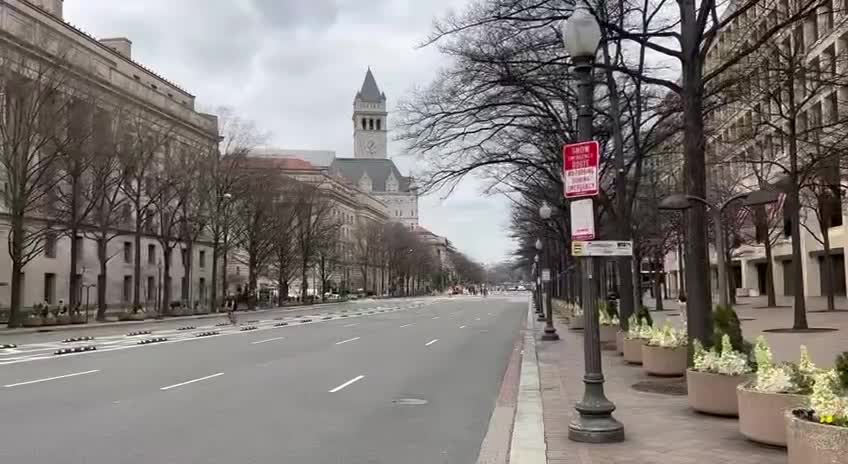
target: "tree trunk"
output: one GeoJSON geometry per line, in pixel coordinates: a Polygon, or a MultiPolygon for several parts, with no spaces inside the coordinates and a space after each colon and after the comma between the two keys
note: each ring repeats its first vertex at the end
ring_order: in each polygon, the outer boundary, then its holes
{"type": "Polygon", "coordinates": [[[827,306],[827,311],[834,311],[835,309],[834,287],[833,280],[834,282],[832,259],[830,252],[830,243],[828,231],[829,226],[825,225],[822,229],[823,235],[823,239],[824,255],[823,259],[824,271],[824,278],[827,306]]]}
{"type": "MultiPolygon", "coordinates": [[[[696,6],[694,0],[680,0],[681,34],[682,74],[681,99],[683,107],[684,139],[684,152],[685,192],[702,198],[706,198],[706,178],[705,139],[703,113],[703,64],[700,58],[700,38],[696,6]]],[[[687,311],[688,332],[690,339],[698,339],[706,346],[712,346],[713,333],[711,312],[712,300],[709,280],[703,277],[710,275],[710,270],[707,245],[704,232],[708,227],[705,206],[696,203],[687,213],[687,244],[686,249],[688,298],[687,311]]]]}
{"type": "MultiPolygon", "coordinates": [[[[800,224],[800,205],[798,179],[797,140],[796,126],[794,121],[789,121],[789,132],[790,182],[790,186],[786,201],[790,211],[791,223],[792,251],[792,281],[793,285],[794,313],[793,329],[804,329],[808,328],[806,313],[804,290],[803,286],[801,237],[800,224]]],[[[790,96],[795,92],[789,91],[790,96]]]]}
{"type": "Polygon", "coordinates": [[[163,247],[163,265],[162,298],[161,304],[164,311],[169,311],[170,309],[172,285],[170,280],[171,270],[171,257],[173,248],[163,247]]]}
{"type": "Polygon", "coordinates": [[[22,312],[22,274],[24,266],[21,259],[23,252],[23,239],[24,227],[22,214],[14,214],[12,220],[12,238],[11,242],[12,250],[12,267],[10,305],[10,309],[8,327],[13,328],[20,327],[23,321],[22,312]]]}
{"type": "Polygon", "coordinates": [[[278,273],[278,287],[277,306],[282,307],[288,294],[287,288],[287,284],[286,280],[284,276],[284,269],[282,265],[280,265],[278,273]]]}
{"type": "Polygon", "coordinates": [[[653,275],[654,295],[656,303],[655,311],[664,311],[664,302],[663,302],[661,275],[659,268],[660,268],[660,262],[655,256],[652,264],[653,275]]]}
{"type": "Polygon", "coordinates": [[[222,263],[221,282],[222,288],[221,293],[222,297],[222,301],[225,301],[229,295],[228,294],[227,270],[228,262],[228,249],[227,242],[225,239],[224,243],[224,247],[222,251],[223,256],[222,259],[222,263]]]}
{"type": "Polygon", "coordinates": [[[70,308],[74,308],[78,302],[79,298],[79,286],[77,268],[78,270],[79,251],[77,245],[77,240],[78,228],[73,222],[70,231],[71,243],[70,252],[69,275],[69,289],[68,302],[70,308]]]}
{"type": "Polygon", "coordinates": [[[301,266],[301,302],[305,303],[307,299],[308,280],[307,272],[308,264],[306,260],[303,260],[301,266]]]}
{"type": "Polygon", "coordinates": [[[98,306],[96,316],[96,321],[105,321],[107,307],[106,296],[106,282],[108,258],[107,253],[107,240],[102,236],[97,240],[99,269],[97,289],[97,298],[98,306]]]}
{"type": "Polygon", "coordinates": [[[777,307],[775,289],[774,287],[772,247],[770,241],[770,236],[765,241],[766,273],[766,283],[767,307],[777,307]]]}
{"type": "MultiPolygon", "coordinates": [[[[187,258],[184,268],[184,275],[186,280],[187,290],[187,298],[190,308],[195,309],[195,298],[193,290],[193,243],[190,239],[186,241],[186,246],[185,251],[187,258]]],[[[198,299],[199,301],[202,297],[201,295],[198,299]]]]}
{"type": "Polygon", "coordinates": [[[257,264],[253,254],[252,253],[248,260],[248,279],[247,300],[248,310],[255,310],[257,305],[257,299],[256,295],[257,291],[257,264]]]}
{"type": "Polygon", "coordinates": [[[140,293],[141,281],[141,250],[142,218],[141,213],[136,209],[136,216],[134,236],[134,274],[133,283],[134,287],[133,300],[133,308],[141,307],[141,297],[140,293]]]}
{"type": "Polygon", "coordinates": [[[217,281],[218,273],[217,275],[219,248],[218,241],[214,240],[212,247],[212,258],[211,277],[210,300],[209,302],[210,312],[218,312],[217,293],[217,281]]]}

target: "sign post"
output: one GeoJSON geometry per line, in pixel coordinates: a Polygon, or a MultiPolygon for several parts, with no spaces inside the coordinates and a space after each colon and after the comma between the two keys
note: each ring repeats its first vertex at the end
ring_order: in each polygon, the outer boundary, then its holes
{"type": "Polygon", "coordinates": [[[575,200],[570,203],[571,233],[572,241],[583,241],[595,239],[594,211],[593,204],[593,199],[589,198],[585,199],[575,200]]]}
{"type": "Polygon", "coordinates": [[[591,141],[564,145],[563,150],[563,168],[564,194],[567,199],[593,197],[599,194],[599,171],[600,149],[598,141],[591,141]]]}

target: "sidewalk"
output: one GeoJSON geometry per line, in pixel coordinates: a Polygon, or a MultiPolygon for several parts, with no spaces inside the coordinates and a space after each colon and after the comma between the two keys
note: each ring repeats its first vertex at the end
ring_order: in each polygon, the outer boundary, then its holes
{"type": "Polygon", "coordinates": [[[603,351],[603,367],[606,378],[606,395],[618,406],[614,416],[625,425],[626,440],[622,443],[597,445],[573,442],[568,439],[568,425],[574,413],[574,404],[582,398],[583,390],[582,376],[584,372],[582,333],[569,331],[564,325],[557,324],[557,329],[562,339],[556,342],[538,342],[542,327],[536,323],[537,337],[536,345],[541,381],[544,425],[548,464],[696,464],[700,463],[729,464],[784,464],[787,460],[785,450],[760,446],[746,440],[738,433],[738,420],[713,417],[693,412],[688,406],[687,397],[639,392],[630,387],[635,383],[649,379],[638,366],[627,366],[614,351],[603,351]]]}

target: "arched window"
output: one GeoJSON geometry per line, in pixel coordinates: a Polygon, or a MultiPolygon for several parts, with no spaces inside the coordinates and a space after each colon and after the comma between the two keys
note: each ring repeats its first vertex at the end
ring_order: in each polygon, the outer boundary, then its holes
{"type": "Polygon", "coordinates": [[[374,119],[369,119],[369,130],[373,130],[374,128],[374,119]]]}
{"type": "Polygon", "coordinates": [[[361,122],[362,126],[362,130],[366,130],[367,129],[366,124],[366,118],[362,118],[361,122]]]}
{"type": "Polygon", "coordinates": [[[376,128],[377,130],[381,130],[381,119],[377,119],[376,122],[376,128]]]}

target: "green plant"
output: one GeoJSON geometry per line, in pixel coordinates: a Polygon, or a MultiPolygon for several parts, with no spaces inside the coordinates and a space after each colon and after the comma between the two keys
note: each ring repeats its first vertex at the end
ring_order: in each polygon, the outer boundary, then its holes
{"type": "Polygon", "coordinates": [[[754,354],[758,368],[756,378],[752,385],[755,390],[772,393],[788,393],[804,395],[809,395],[813,390],[816,375],[820,372],[812,362],[805,346],[800,346],[801,357],[797,363],[789,362],[774,364],[771,351],[764,337],[759,336],[754,347],[754,354]]]}
{"type": "Polygon", "coordinates": [[[743,353],[750,353],[750,346],[746,349],[746,345],[742,333],[741,324],[735,311],[731,306],[717,305],[712,313],[714,330],[713,337],[713,346],[717,348],[721,354],[722,346],[722,338],[726,335],[729,337],[731,346],[735,351],[743,353]]]}
{"type": "Polygon", "coordinates": [[[675,329],[667,320],[663,327],[653,328],[651,332],[651,336],[648,342],[649,345],[667,348],[674,348],[686,346],[688,343],[687,333],[685,329],[675,329]]]}
{"type": "Polygon", "coordinates": [[[711,350],[705,350],[703,346],[699,340],[695,339],[693,343],[693,363],[695,371],[713,373],[725,375],[742,375],[751,372],[751,368],[748,362],[748,357],[743,353],[737,351],[731,346],[730,337],[725,334],[721,340],[721,344],[712,348],[711,350]]]}
{"type": "Polygon", "coordinates": [[[837,369],[827,369],[816,374],[810,397],[810,404],[818,421],[825,424],[848,427],[848,391],[841,384],[840,374],[837,369]]]}
{"type": "Polygon", "coordinates": [[[653,326],[653,321],[652,317],[646,307],[640,305],[636,312],[635,310],[635,315],[640,325],[644,325],[653,326]]]}
{"type": "Polygon", "coordinates": [[[841,387],[843,390],[848,391],[848,351],[846,351],[837,356],[835,363],[835,371],[841,387]]]}

